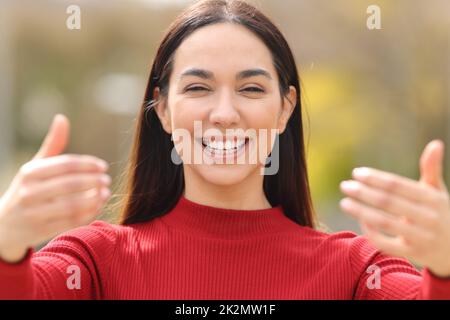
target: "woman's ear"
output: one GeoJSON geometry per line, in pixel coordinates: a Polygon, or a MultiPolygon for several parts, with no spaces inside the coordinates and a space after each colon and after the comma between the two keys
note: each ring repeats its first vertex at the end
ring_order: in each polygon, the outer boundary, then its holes
{"type": "Polygon", "coordinates": [[[294,110],[296,104],[297,96],[297,92],[294,86],[290,86],[289,89],[289,93],[285,96],[283,98],[282,110],[281,111],[278,122],[278,126],[279,134],[283,133],[286,127],[291,115],[294,110]]]}
{"type": "Polygon", "coordinates": [[[171,123],[170,111],[168,107],[167,106],[166,99],[161,98],[160,91],[159,87],[155,87],[153,94],[153,100],[156,101],[154,106],[155,110],[164,130],[169,134],[173,133],[172,132],[171,123]]]}

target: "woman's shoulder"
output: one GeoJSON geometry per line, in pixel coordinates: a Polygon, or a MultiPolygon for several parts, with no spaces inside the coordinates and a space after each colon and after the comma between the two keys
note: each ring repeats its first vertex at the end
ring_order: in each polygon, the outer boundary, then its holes
{"type": "Polygon", "coordinates": [[[97,247],[101,247],[108,249],[116,246],[120,233],[123,232],[121,226],[102,220],[95,220],[87,225],[81,226],[61,233],[48,243],[47,246],[61,246],[68,247],[79,246],[91,248],[97,247]]]}
{"type": "Polygon", "coordinates": [[[328,250],[326,251],[331,253],[329,257],[332,258],[334,255],[338,260],[343,256],[347,258],[347,262],[351,265],[353,270],[363,270],[374,260],[385,255],[380,250],[373,246],[366,236],[355,233],[357,232],[347,230],[334,232],[319,230],[313,230],[322,240],[321,244],[328,250]]]}
{"type": "Polygon", "coordinates": [[[98,243],[102,245],[116,246],[120,242],[128,242],[128,240],[134,241],[133,239],[141,233],[142,229],[150,230],[154,224],[153,221],[148,221],[144,223],[140,223],[125,225],[115,223],[103,220],[95,220],[87,225],[72,229],[63,233],[56,237],[53,241],[77,241],[89,244],[89,245],[94,246],[98,243]]]}
{"type": "Polygon", "coordinates": [[[302,226],[298,226],[298,230],[302,232],[297,233],[302,240],[308,242],[317,249],[324,249],[328,251],[333,251],[341,254],[345,252],[349,255],[349,258],[356,259],[367,258],[374,255],[379,254],[379,252],[368,240],[365,236],[357,234],[356,232],[350,230],[334,231],[322,224],[320,224],[314,228],[302,226]]]}
{"type": "Polygon", "coordinates": [[[320,228],[313,231],[316,233],[327,243],[333,245],[342,246],[352,250],[358,248],[358,247],[366,249],[372,251],[376,250],[369,242],[367,238],[363,235],[358,234],[355,232],[350,230],[336,231],[332,231],[326,228],[327,229],[320,228]]]}
{"type": "Polygon", "coordinates": [[[384,257],[383,253],[373,246],[365,236],[350,230],[336,231],[331,231],[330,229],[321,227],[317,228],[301,227],[302,231],[298,233],[299,235],[296,242],[296,247],[300,248],[302,255],[306,252],[307,256],[314,257],[313,261],[319,261],[325,269],[330,268],[334,270],[347,270],[356,277],[364,273],[368,267],[376,260],[384,257]]]}
{"type": "Polygon", "coordinates": [[[303,226],[295,223],[291,223],[292,231],[303,238],[307,238],[316,242],[326,242],[330,243],[347,242],[351,242],[361,237],[361,236],[354,232],[350,230],[338,231],[332,231],[329,227],[322,223],[317,223],[315,227],[303,226]]]}

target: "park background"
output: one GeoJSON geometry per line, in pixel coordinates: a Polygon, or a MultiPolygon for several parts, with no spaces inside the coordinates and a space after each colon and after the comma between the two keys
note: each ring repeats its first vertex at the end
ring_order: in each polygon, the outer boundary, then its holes
{"type": "MultiPolygon", "coordinates": [[[[303,85],[303,113],[307,158],[314,205],[319,217],[332,231],[351,230],[359,233],[358,224],[340,210],[338,203],[343,196],[339,190],[339,182],[350,178],[351,170],[358,166],[369,166],[415,179],[419,179],[419,157],[426,143],[437,137],[446,143],[445,178],[448,186],[450,181],[450,6],[449,0],[256,0],[251,2],[272,18],[285,35],[295,55],[303,85]],[[372,4],[381,8],[381,30],[369,30],[366,23],[369,16],[367,9],[372,4]]],[[[91,154],[105,159],[111,164],[110,173],[114,179],[113,192],[117,187],[118,177],[126,163],[131,144],[134,122],[141,104],[153,57],[165,31],[175,16],[192,1],[158,0],[61,1],[51,0],[0,0],[0,194],[4,192],[20,166],[31,159],[38,148],[54,115],[62,112],[71,119],[72,129],[68,153],[91,154]],[[81,30],[68,30],[66,8],[77,4],[81,10],[81,30]]]]}

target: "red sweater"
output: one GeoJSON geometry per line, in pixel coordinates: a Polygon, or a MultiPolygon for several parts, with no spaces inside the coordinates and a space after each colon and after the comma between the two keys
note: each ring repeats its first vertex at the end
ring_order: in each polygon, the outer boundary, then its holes
{"type": "Polygon", "coordinates": [[[383,255],[368,243],[366,239],[351,232],[341,232],[329,234],[298,225],[285,216],[280,207],[261,210],[241,211],[209,207],[181,198],[176,207],[165,215],[148,222],[125,226],[114,225],[99,221],[67,232],[57,237],[38,252],[29,251],[26,257],[18,264],[10,264],[0,261],[0,298],[40,299],[261,299],[419,299],[450,298],[450,279],[445,280],[435,277],[426,268],[419,272],[406,260],[383,255]],[[371,265],[378,267],[380,278],[378,285],[371,265]]]}

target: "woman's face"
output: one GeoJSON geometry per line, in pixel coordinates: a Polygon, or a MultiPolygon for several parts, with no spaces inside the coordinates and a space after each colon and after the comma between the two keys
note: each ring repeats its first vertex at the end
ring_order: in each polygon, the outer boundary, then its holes
{"type": "MultiPolygon", "coordinates": [[[[175,52],[173,70],[170,77],[167,99],[163,99],[155,108],[165,130],[172,135],[178,152],[183,160],[185,180],[194,179],[222,186],[233,186],[262,173],[260,169],[271,151],[274,140],[270,133],[283,131],[290,116],[296,101],[296,90],[292,86],[288,95],[282,98],[280,94],[278,77],[274,67],[270,51],[261,40],[245,27],[229,23],[221,23],[200,28],[184,40],[175,52]],[[184,139],[178,138],[181,134],[184,139]]],[[[160,93],[157,88],[154,98],[160,93]]]]}

